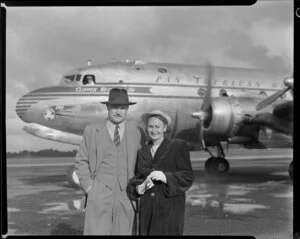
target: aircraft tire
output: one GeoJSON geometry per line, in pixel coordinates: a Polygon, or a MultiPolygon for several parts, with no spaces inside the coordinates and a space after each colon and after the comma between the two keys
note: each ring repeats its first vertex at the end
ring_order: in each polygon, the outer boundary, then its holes
{"type": "Polygon", "coordinates": [[[291,161],[291,163],[289,165],[289,175],[291,180],[293,180],[293,161],[291,161]]]}
{"type": "Polygon", "coordinates": [[[81,188],[80,187],[79,179],[75,171],[75,167],[73,164],[72,166],[68,168],[67,173],[67,179],[71,187],[77,188],[81,188]]]}
{"type": "Polygon", "coordinates": [[[229,164],[228,160],[222,157],[216,157],[212,160],[211,165],[211,169],[212,173],[216,175],[217,176],[227,176],[229,172],[230,167],[229,164]]]}
{"type": "Polygon", "coordinates": [[[207,173],[211,173],[212,171],[212,163],[215,159],[214,158],[216,157],[212,157],[208,158],[205,162],[205,170],[207,173]]]}

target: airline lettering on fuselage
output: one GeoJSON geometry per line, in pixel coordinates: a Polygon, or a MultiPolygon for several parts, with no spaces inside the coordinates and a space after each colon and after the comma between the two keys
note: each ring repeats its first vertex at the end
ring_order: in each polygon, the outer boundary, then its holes
{"type": "Polygon", "coordinates": [[[274,82],[273,84],[272,82],[272,88],[284,88],[284,83],[283,82],[281,83],[274,82]]]}
{"type": "Polygon", "coordinates": [[[197,82],[198,85],[200,81],[201,78],[202,80],[202,76],[196,75],[193,76],[193,77],[197,82]]]}
{"type": "Polygon", "coordinates": [[[109,92],[111,88],[105,87],[103,87],[99,90],[102,92],[109,92]]]}
{"type": "MultiPolygon", "coordinates": [[[[101,87],[100,92],[108,92],[113,88],[110,87],[101,87]]],[[[127,90],[128,93],[132,93],[136,91],[136,89],[131,87],[127,88],[128,87],[122,87],[127,90]]]]}
{"type": "MultiPolygon", "coordinates": [[[[235,87],[239,86],[242,87],[246,87],[259,88],[260,86],[260,82],[256,81],[252,81],[236,80],[222,80],[216,79],[212,81],[212,86],[228,86],[235,87]]],[[[204,79],[204,84],[207,84],[207,79],[204,79]]]]}
{"type": "MultiPolygon", "coordinates": [[[[249,81],[241,80],[233,80],[229,79],[224,80],[218,79],[214,79],[212,82],[212,86],[217,86],[240,87],[257,88],[261,87],[259,81],[253,81],[247,80],[249,81]]],[[[156,82],[159,83],[167,82],[168,83],[172,82],[179,83],[180,81],[180,77],[178,76],[174,77],[170,76],[166,76],[158,75],[156,78],[156,82]]],[[[207,79],[205,76],[199,75],[194,75],[193,77],[195,81],[196,85],[206,85],[207,83],[207,79]]],[[[277,84],[273,82],[273,88],[278,88],[277,84]]]]}
{"type": "Polygon", "coordinates": [[[64,106],[62,105],[57,105],[56,107],[55,105],[55,110],[63,110],[64,108],[64,106]]]}
{"type": "Polygon", "coordinates": [[[78,87],[74,90],[77,92],[97,92],[97,88],[93,88],[87,87],[89,88],[82,87],[78,87]]]}

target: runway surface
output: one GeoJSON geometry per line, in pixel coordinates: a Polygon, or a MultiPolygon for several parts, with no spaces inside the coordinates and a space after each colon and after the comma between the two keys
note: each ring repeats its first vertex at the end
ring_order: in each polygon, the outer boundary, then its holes
{"type": "MultiPolygon", "coordinates": [[[[229,176],[222,180],[213,178],[204,171],[204,163],[209,155],[205,152],[191,152],[191,159],[196,178],[194,185],[186,192],[186,207],[184,235],[251,235],[258,239],[279,238],[292,238],[293,210],[293,185],[288,176],[288,166],[292,159],[292,150],[282,149],[278,150],[236,150],[226,153],[231,169],[229,176]]],[[[73,162],[73,158],[20,158],[18,159],[7,159],[7,175],[8,235],[82,235],[83,231],[84,213],[77,209],[81,195],[81,191],[70,186],[66,180],[66,171],[73,162]]]]}

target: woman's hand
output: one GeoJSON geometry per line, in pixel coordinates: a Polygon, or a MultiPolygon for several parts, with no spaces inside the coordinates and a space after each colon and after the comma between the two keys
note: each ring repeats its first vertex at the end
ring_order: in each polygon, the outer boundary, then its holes
{"type": "Polygon", "coordinates": [[[167,180],[165,174],[161,171],[153,171],[148,175],[148,179],[149,178],[152,180],[163,181],[161,182],[166,183],[167,180]]]}
{"type": "Polygon", "coordinates": [[[136,186],[136,190],[139,195],[141,195],[145,193],[146,186],[143,182],[142,184],[136,186]]]}
{"type": "Polygon", "coordinates": [[[147,190],[153,187],[154,185],[154,184],[150,177],[149,178],[149,174],[146,179],[143,183],[145,184],[145,190],[147,190]]]}

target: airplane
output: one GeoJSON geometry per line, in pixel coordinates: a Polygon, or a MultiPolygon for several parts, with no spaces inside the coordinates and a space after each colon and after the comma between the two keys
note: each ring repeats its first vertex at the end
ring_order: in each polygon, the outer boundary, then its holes
{"type": "MultiPolygon", "coordinates": [[[[205,162],[205,170],[210,174],[221,177],[228,175],[230,166],[223,149],[224,144],[237,144],[247,148],[272,148],[272,142],[278,142],[274,147],[293,147],[293,78],[286,72],[274,72],[258,69],[236,68],[213,66],[209,63],[205,65],[191,65],[151,62],[140,60],[115,61],[97,65],[92,65],[90,59],[87,66],[74,69],[64,74],[58,85],[40,88],[29,92],[19,99],[16,105],[16,112],[20,119],[28,124],[22,128],[28,133],[41,138],[74,145],[80,144],[85,126],[96,122],[107,117],[106,105],[99,103],[107,100],[110,89],[117,87],[127,89],[130,100],[138,103],[129,107],[127,119],[135,121],[142,130],[142,118],[144,114],[155,109],[161,109],[171,116],[172,122],[169,132],[170,137],[184,139],[189,145],[191,150],[204,149],[211,155],[205,162]],[[93,79],[92,85],[88,84],[88,78],[93,79]]],[[[67,175],[70,184],[78,188],[79,182],[73,166],[68,169],[67,175]]],[[[289,176],[293,178],[293,160],[289,167],[289,176]]]]}

